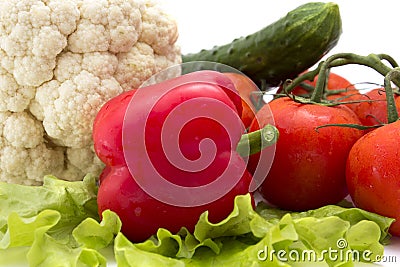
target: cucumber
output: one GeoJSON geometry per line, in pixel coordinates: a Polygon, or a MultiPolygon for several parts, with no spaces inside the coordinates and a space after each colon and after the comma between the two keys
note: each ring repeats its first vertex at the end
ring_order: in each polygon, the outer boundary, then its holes
{"type": "MultiPolygon", "coordinates": [[[[197,53],[182,55],[182,62],[204,61],[208,61],[220,63],[236,68],[245,74],[250,78],[258,85],[263,87],[268,86],[276,86],[287,79],[291,79],[312,66],[316,63],[337,44],[342,31],[342,23],[338,5],[334,3],[311,2],[300,6],[290,12],[285,16],[257,32],[250,35],[233,40],[231,43],[209,49],[204,49],[197,53]]],[[[190,67],[185,67],[184,72],[190,72],[190,67]]]]}

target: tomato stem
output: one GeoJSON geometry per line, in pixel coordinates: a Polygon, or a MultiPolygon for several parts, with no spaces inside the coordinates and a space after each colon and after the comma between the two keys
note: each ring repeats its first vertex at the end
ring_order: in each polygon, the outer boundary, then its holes
{"type": "Polygon", "coordinates": [[[318,73],[320,69],[323,62],[320,62],[317,68],[313,70],[311,70],[299,76],[292,80],[286,80],[283,85],[283,91],[288,94],[289,93],[298,85],[307,80],[312,81],[313,81],[315,77],[318,73]]]}
{"type": "Polygon", "coordinates": [[[269,124],[264,127],[256,131],[244,134],[242,136],[235,150],[239,153],[239,155],[243,157],[247,157],[251,155],[259,152],[265,148],[274,144],[275,144],[279,136],[279,130],[274,126],[269,124]]]}
{"type": "Polygon", "coordinates": [[[315,88],[311,96],[311,101],[316,103],[320,103],[324,94],[325,89],[329,75],[330,70],[329,67],[328,62],[329,61],[325,62],[320,65],[320,69],[318,75],[318,80],[317,80],[315,88]]]}
{"type": "MultiPolygon", "coordinates": [[[[351,53],[339,53],[332,56],[325,61],[329,63],[329,67],[334,67],[346,65],[350,64],[354,64],[363,65],[372,68],[382,75],[385,76],[392,68],[398,64],[389,56],[385,54],[370,54],[367,56],[363,56],[351,53]],[[392,66],[390,67],[382,62],[382,60],[387,60],[392,66]]],[[[398,85],[400,85],[400,81],[397,81],[398,85]]]]}
{"type": "MultiPolygon", "coordinates": [[[[319,77],[314,90],[310,98],[307,103],[321,104],[326,105],[332,105],[332,103],[327,103],[323,101],[324,92],[329,74],[331,68],[345,65],[354,64],[363,65],[373,69],[385,77],[393,68],[398,68],[397,62],[390,56],[386,54],[369,54],[368,56],[364,56],[351,53],[337,53],[327,58],[325,61],[321,61],[315,69],[297,77],[293,80],[289,80],[284,83],[284,91],[287,93],[291,92],[297,85],[306,80],[313,81],[316,75],[319,77]],[[389,66],[382,61],[387,61],[390,66],[389,66]]],[[[396,75],[392,80],[396,85],[400,87],[400,78],[396,75]]]]}
{"type": "Polygon", "coordinates": [[[387,107],[388,117],[388,123],[392,123],[398,120],[399,118],[395,101],[393,90],[391,85],[391,81],[395,79],[400,79],[400,68],[397,67],[388,72],[384,79],[384,86],[386,94],[387,107]]]}

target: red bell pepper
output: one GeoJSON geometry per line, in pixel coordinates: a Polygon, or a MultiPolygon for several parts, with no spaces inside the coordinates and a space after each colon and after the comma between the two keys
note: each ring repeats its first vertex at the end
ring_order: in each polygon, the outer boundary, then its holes
{"type": "MultiPolygon", "coordinates": [[[[142,241],[152,235],[161,227],[176,233],[183,226],[192,231],[201,213],[207,210],[210,220],[216,222],[226,217],[232,210],[235,196],[249,193],[252,177],[246,169],[246,162],[241,155],[243,149],[249,148],[242,136],[245,130],[240,117],[242,110],[242,101],[233,83],[227,76],[215,71],[198,71],[156,84],[124,93],[111,100],[102,107],[95,120],[93,130],[94,147],[97,155],[105,163],[106,167],[101,175],[98,196],[99,213],[107,209],[111,209],[118,214],[123,223],[122,232],[133,241],[142,241]]],[[[276,132],[272,127],[272,135],[276,141],[276,132]]],[[[267,142],[275,143],[269,136],[267,142]]]]}

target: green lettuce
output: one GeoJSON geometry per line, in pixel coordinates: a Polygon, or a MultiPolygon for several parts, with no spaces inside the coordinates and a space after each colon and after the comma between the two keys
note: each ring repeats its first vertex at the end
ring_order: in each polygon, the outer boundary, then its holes
{"type": "Polygon", "coordinates": [[[106,210],[99,219],[96,203],[97,186],[94,177],[86,176],[83,181],[73,182],[62,181],[52,176],[46,176],[43,186],[33,187],[0,183],[0,265],[5,265],[22,256],[30,266],[105,266],[112,263],[122,267],[129,266],[283,266],[310,266],[310,262],[322,263],[326,266],[353,266],[355,262],[361,261],[368,262],[378,255],[383,255],[384,246],[390,237],[387,230],[394,220],[356,208],[331,205],[305,212],[288,212],[273,208],[261,203],[253,210],[250,195],[236,196],[233,213],[219,223],[210,223],[207,211],[201,215],[193,233],[183,227],[177,234],[160,228],[155,235],[141,243],[133,243],[126,238],[121,231],[121,221],[114,212],[106,210]]]}
{"type": "MultiPolygon", "coordinates": [[[[0,183],[0,264],[2,264],[9,250],[19,252],[12,248],[30,248],[24,251],[30,266],[79,266],[89,261],[91,266],[105,266],[106,260],[97,250],[85,248],[78,243],[79,239],[75,239],[73,235],[74,230],[88,218],[98,221],[99,217],[97,213],[97,185],[94,177],[88,175],[82,181],[76,182],[63,181],[53,176],[45,176],[43,186],[28,186],[0,183]],[[94,265],[95,261],[99,264],[94,265]]],[[[14,259],[22,256],[16,253],[14,259]]]]}

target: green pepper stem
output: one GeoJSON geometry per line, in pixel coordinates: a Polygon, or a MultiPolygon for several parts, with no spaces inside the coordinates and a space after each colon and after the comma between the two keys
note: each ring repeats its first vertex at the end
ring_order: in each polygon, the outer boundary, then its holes
{"type": "Polygon", "coordinates": [[[393,90],[391,85],[391,81],[395,79],[400,79],[400,68],[397,67],[388,72],[384,79],[384,86],[386,95],[388,118],[388,123],[392,123],[398,120],[399,118],[395,101],[393,90]]]}
{"type": "Polygon", "coordinates": [[[243,157],[247,157],[251,155],[259,152],[265,148],[272,145],[276,143],[279,136],[279,130],[274,126],[269,124],[264,127],[256,131],[245,134],[243,134],[235,150],[239,153],[239,155],[243,157]]]}

